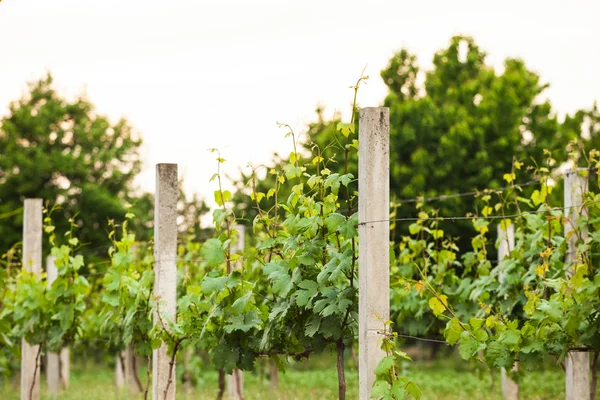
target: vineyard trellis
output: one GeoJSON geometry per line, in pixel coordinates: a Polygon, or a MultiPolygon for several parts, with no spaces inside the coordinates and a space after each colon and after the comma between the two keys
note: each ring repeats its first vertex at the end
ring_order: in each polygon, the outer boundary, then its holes
{"type": "MultiPolygon", "coordinates": [[[[590,392],[588,351],[598,351],[595,330],[584,319],[596,319],[594,301],[582,305],[569,299],[587,299],[600,284],[593,277],[591,250],[600,243],[600,234],[585,231],[600,220],[590,218],[589,208],[599,209],[600,197],[587,191],[588,174],[597,170],[597,153],[590,161],[595,167],[567,172],[563,207],[550,207],[549,171],[541,171],[541,178],[516,185],[514,171],[504,176],[510,186],[500,189],[398,201],[418,204],[419,217],[395,218],[389,209],[389,132],[387,108],[361,109],[358,142],[352,138],[354,123],[340,125],[340,132],[347,140],[344,152],[359,151],[358,212],[349,186],[356,181],[351,174],[332,173],[318,151],[309,165],[317,169],[315,175],[308,172],[295,148],[283,171],[275,171],[276,182],[298,182],[287,200],[277,199],[273,210],[261,210],[260,198],[277,196],[277,186],[272,193],[251,193],[259,214],[252,227],[258,245],[238,254],[232,247],[241,237],[233,210],[226,206],[232,194],[220,187],[214,194],[220,207],[213,215],[218,235],[201,245],[177,242],[177,165],[158,164],[153,255],[146,249],[134,249],[135,237],[124,222],[120,233],[112,232],[111,265],[106,273],[78,274],[84,260],[76,253],[79,243],[71,231],[65,245],[52,238],[52,254],[59,257],[57,283],[41,281],[67,315],[54,322],[55,312],[44,300],[24,311],[18,309],[20,299],[15,291],[8,299],[14,313],[36,313],[36,323],[20,330],[35,344],[31,346],[23,338],[21,399],[38,400],[40,351],[59,350],[91,332],[100,332],[112,323],[110,337],[90,339],[129,346],[153,364],[143,395],[148,396],[151,377],[153,399],[174,399],[176,388],[174,369],[178,351],[196,346],[208,350],[223,379],[228,372],[234,378],[243,369],[251,369],[256,358],[268,356],[282,367],[281,357],[305,358],[329,346],[335,348],[338,358],[339,398],[345,398],[344,351],[358,336],[360,398],[399,398],[400,393],[417,398],[421,395],[414,383],[399,376],[398,361],[408,356],[395,349],[392,338],[404,337],[430,341],[434,339],[390,332],[390,288],[401,286],[405,292],[416,291],[436,317],[446,320],[444,336],[450,345],[457,344],[464,359],[482,357],[491,366],[511,370],[517,360],[522,366],[548,353],[566,361],[566,399],[585,398],[590,392]],[[467,300],[484,304],[479,310],[454,310],[452,289],[459,280],[455,247],[440,227],[443,222],[471,220],[478,235],[460,268],[477,268],[475,278],[464,281],[473,286],[467,300]],[[442,216],[422,208],[425,203],[467,196],[476,196],[485,204],[480,213],[468,216],[442,216]],[[508,240],[493,270],[486,249],[489,221],[499,221],[500,230],[515,229],[516,244],[508,240]],[[72,301],[90,293],[86,277],[104,275],[105,294],[97,305],[93,300],[76,307],[72,301]],[[409,235],[391,246],[398,254],[390,258],[389,222],[410,222],[409,235]],[[98,322],[85,313],[84,307],[112,308],[105,322],[98,322]],[[524,311],[515,316],[512,303],[513,289],[521,290],[524,311]],[[528,199],[518,197],[517,190],[538,184],[542,186],[528,199]],[[536,327],[552,334],[548,347],[536,335],[536,327]],[[526,286],[511,271],[521,268],[528,282],[526,286]],[[73,283],[73,293],[56,293],[68,283],[73,283]],[[519,203],[535,206],[531,211],[520,210],[519,203]],[[40,331],[45,327],[60,331],[60,335],[40,331]],[[493,207],[490,202],[493,194],[501,199],[493,207]],[[397,274],[408,267],[416,273],[397,274]],[[562,321],[574,321],[572,326],[562,327],[562,321]],[[338,196],[340,190],[346,190],[346,197],[338,196]],[[512,206],[516,213],[504,212],[512,206]]],[[[24,208],[23,274],[13,287],[40,294],[35,275],[41,269],[42,200],[27,199],[24,208]]],[[[44,221],[47,234],[54,235],[49,215],[44,221]]],[[[510,371],[506,377],[515,378],[523,372],[510,371]]],[[[243,399],[242,386],[233,392],[243,399]]]]}

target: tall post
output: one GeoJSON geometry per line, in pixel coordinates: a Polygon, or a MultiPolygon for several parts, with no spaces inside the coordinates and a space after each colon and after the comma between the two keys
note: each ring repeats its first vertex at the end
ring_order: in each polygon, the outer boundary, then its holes
{"type": "MultiPolygon", "coordinates": [[[[46,363],[46,376],[48,393],[53,398],[57,398],[60,388],[60,357],[58,353],[48,353],[46,363]]],[[[48,256],[46,259],[46,266],[47,282],[48,288],[51,288],[52,284],[58,275],[55,263],[56,258],[52,256],[48,256]]]]}
{"type": "MultiPolygon", "coordinates": [[[[156,183],[154,229],[154,245],[155,271],[154,293],[157,303],[157,309],[154,314],[154,325],[165,323],[169,320],[173,321],[176,316],[176,288],[177,226],[178,175],[177,170],[177,164],[156,164],[156,183]]],[[[171,375],[171,356],[168,352],[167,345],[163,345],[153,351],[152,396],[153,400],[175,400],[176,386],[176,375],[174,369],[171,375]]]]}
{"type": "MultiPolygon", "coordinates": [[[[506,257],[507,257],[515,246],[515,240],[514,225],[510,224],[503,229],[502,224],[497,225],[497,233],[499,242],[498,247],[498,261],[501,262],[506,257]]],[[[505,368],[501,368],[501,384],[503,396],[505,400],[518,400],[519,394],[519,385],[508,376],[505,368]]],[[[499,281],[502,282],[504,278],[504,272],[501,268],[499,271],[499,281]]],[[[514,364],[513,371],[518,371],[518,363],[514,364]]]]}
{"type": "MultiPolygon", "coordinates": [[[[568,268],[566,273],[568,277],[572,276],[574,272],[571,266],[577,262],[577,242],[588,237],[588,232],[587,228],[577,230],[578,220],[580,215],[588,215],[588,211],[586,207],[581,207],[584,202],[584,195],[588,190],[588,171],[585,169],[576,169],[565,172],[564,185],[564,204],[565,210],[564,227],[568,242],[567,252],[565,262],[568,268]]],[[[590,375],[589,354],[586,352],[569,352],[566,358],[565,372],[566,374],[566,400],[578,400],[590,398],[590,375]]]]}
{"type": "Polygon", "coordinates": [[[384,327],[384,321],[389,320],[389,226],[389,108],[365,108],[360,110],[359,116],[358,207],[359,261],[359,400],[366,400],[370,398],[371,389],[375,379],[374,368],[385,355],[378,342],[384,327]]]}
{"type": "MultiPolygon", "coordinates": [[[[42,199],[26,199],[24,203],[23,242],[23,268],[27,271],[35,274],[40,275],[42,267],[42,199]]],[[[31,346],[23,337],[22,342],[21,377],[21,400],[40,400],[40,345],[31,346]]]]}
{"type": "MultiPolygon", "coordinates": [[[[228,376],[228,395],[230,400],[243,400],[243,371],[234,368],[231,375],[228,376]]],[[[234,229],[238,232],[237,240],[232,245],[232,252],[241,256],[244,250],[245,228],[243,225],[235,225],[234,229]]],[[[243,264],[239,258],[232,268],[235,270],[241,269],[243,264]]]]}

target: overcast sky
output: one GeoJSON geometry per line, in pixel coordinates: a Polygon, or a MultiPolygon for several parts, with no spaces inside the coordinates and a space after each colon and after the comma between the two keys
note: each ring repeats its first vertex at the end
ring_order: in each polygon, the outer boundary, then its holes
{"type": "Polygon", "coordinates": [[[337,109],[348,115],[352,94],[348,86],[354,84],[365,64],[371,79],[358,95],[361,106],[379,106],[387,92],[378,74],[395,51],[404,47],[417,54],[421,65],[429,68],[434,52],[447,46],[453,34],[472,35],[494,65],[499,67],[505,57],[520,57],[552,87],[546,92],[560,115],[588,106],[600,98],[600,1],[509,0],[363,1],[341,0],[205,1],[177,0],[5,0],[0,3],[0,113],[6,114],[8,103],[22,95],[28,81],[37,79],[50,70],[60,93],[68,97],[85,91],[97,110],[115,121],[124,115],[143,137],[144,170],[137,182],[143,190],[154,190],[154,163],[177,162],[189,191],[196,191],[212,202],[213,183],[208,182],[216,167],[213,154],[206,152],[211,147],[219,148],[227,161],[225,173],[234,173],[241,165],[267,163],[274,151],[289,152],[291,148],[275,121],[288,123],[300,131],[315,117],[314,110],[318,104],[324,105],[329,116],[337,109]]]}

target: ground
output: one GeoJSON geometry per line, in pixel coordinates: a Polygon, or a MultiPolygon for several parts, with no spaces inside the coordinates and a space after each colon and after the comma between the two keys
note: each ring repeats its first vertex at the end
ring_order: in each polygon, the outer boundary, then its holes
{"type": "MultiPolygon", "coordinates": [[[[431,363],[407,363],[404,371],[405,375],[416,381],[422,390],[424,400],[457,400],[461,399],[478,400],[501,399],[499,370],[494,373],[494,386],[491,385],[491,374],[488,369],[474,364],[466,364],[453,359],[431,363]]],[[[304,400],[313,399],[337,399],[337,374],[332,360],[325,357],[289,368],[285,374],[280,374],[280,392],[274,392],[266,379],[261,380],[258,375],[246,371],[245,378],[245,400],[296,399],[304,400]]],[[[61,393],[60,400],[123,400],[140,397],[117,391],[114,387],[112,367],[93,364],[75,364],[72,373],[70,390],[61,393]]],[[[538,400],[564,399],[564,375],[561,368],[549,362],[536,371],[525,373],[521,386],[521,399],[538,400]]],[[[217,372],[210,371],[205,374],[194,393],[184,395],[182,385],[178,386],[178,399],[215,399],[217,394],[217,372]]],[[[347,383],[347,399],[358,399],[357,375],[356,370],[348,367],[346,371],[347,383]]],[[[5,384],[0,391],[0,397],[4,400],[19,400],[19,393],[9,384],[5,384]]],[[[43,394],[42,399],[50,399],[43,394]]]]}

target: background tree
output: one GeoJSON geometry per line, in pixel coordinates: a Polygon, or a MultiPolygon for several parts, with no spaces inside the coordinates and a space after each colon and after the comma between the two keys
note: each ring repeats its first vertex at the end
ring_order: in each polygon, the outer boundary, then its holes
{"type": "MultiPolygon", "coordinates": [[[[486,55],[470,37],[457,36],[450,39],[449,47],[436,53],[433,59],[433,69],[424,72],[419,68],[416,57],[403,48],[393,56],[380,75],[390,90],[383,104],[390,108],[390,179],[392,196],[398,199],[436,196],[506,186],[503,175],[511,171],[513,157],[523,161],[542,160],[544,148],[552,151],[566,149],[571,139],[587,149],[600,147],[600,114],[596,106],[566,116],[561,123],[549,101],[541,98],[548,85],[541,83],[539,75],[529,70],[521,59],[505,59],[503,69],[497,70],[485,63],[486,55]]],[[[340,119],[337,114],[330,120],[325,119],[321,110],[317,110],[318,120],[307,127],[309,140],[302,142],[303,146],[310,147],[316,144],[326,151],[325,144],[335,140],[345,141],[339,127],[340,119]]],[[[441,216],[463,215],[474,210],[475,199],[466,197],[433,203],[441,216]]],[[[461,236],[473,230],[469,223],[447,226],[453,235],[461,236]]],[[[415,216],[418,212],[410,203],[397,209],[397,217],[415,216]]],[[[557,166],[566,161],[567,152],[556,152],[557,166]]],[[[357,163],[351,162],[349,172],[357,174],[357,163]]],[[[334,155],[338,165],[343,165],[343,154],[334,155]]],[[[274,165],[285,162],[285,157],[275,156],[274,165]]],[[[251,218],[255,216],[252,210],[246,210],[251,218]]],[[[461,248],[468,249],[468,243],[461,243],[461,248]]],[[[268,191],[261,187],[259,191],[268,191]]]]}
{"type": "MultiPolygon", "coordinates": [[[[75,214],[82,244],[87,244],[86,254],[105,258],[109,243],[107,236],[108,220],[122,221],[128,209],[138,216],[134,229],[142,241],[151,238],[153,211],[153,194],[137,191],[133,182],[141,167],[139,150],[142,140],[125,119],[113,123],[95,111],[94,106],[82,95],[70,102],[59,95],[52,86],[52,76],[48,74],[43,79],[29,84],[27,93],[9,106],[9,113],[0,122],[0,214],[12,216],[5,218],[0,226],[0,248],[7,250],[13,244],[21,240],[22,212],[18,212],[25,198],[38,197],[60,206],[60,210],[66,218],[56,218],[63,223],[75,214]]],[[[199,216],[209,209],[197,196],[187,199],[180,186],[180,198],[181,224],[187,231],[197,229],[199,216]]],[[[67,231],[68,226],[57,226],[57,231],[67,231]]]]}

